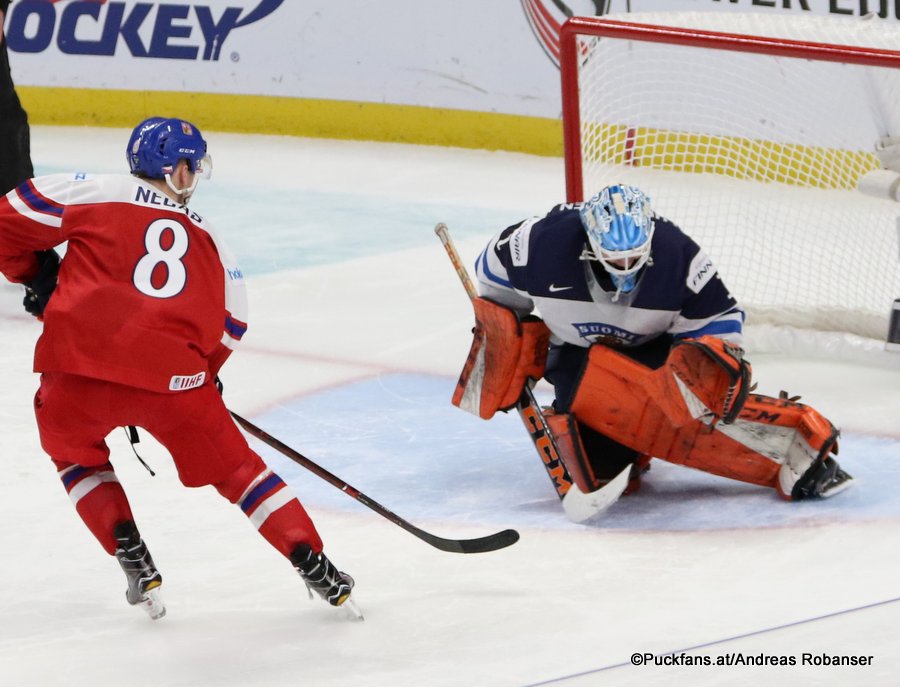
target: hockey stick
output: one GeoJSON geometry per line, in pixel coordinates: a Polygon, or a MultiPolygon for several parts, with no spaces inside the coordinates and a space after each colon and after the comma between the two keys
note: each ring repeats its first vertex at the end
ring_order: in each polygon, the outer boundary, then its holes
{"type": "Polygon", "coordinates": [[[583,522],[605,511],[618,500],[628,485],[632,466],[627,466],[612,480],[600,488],[591,492],[585,493],[572,481],[561,459],[556,441],[549,429],[543,411],[534,396],[530,385],[526,386],[516,408],[539,454],[559,496],[565,513],[570,520],[577,523],[583,522]]]}
{"type": "Polygon", "coordinates": [[[509,529],[479,538],[462,540],[441,538],[416,527],[344,481],[234,412],[230,411],[233,418],[248,433],[324,480],[393,523],[439,550],[457,553],[476,553],[489,552],[507,547],[518,541],[520,535],[515,530],[509,529]]]}
{"type": "MultiPolygon", "coordinates": [[[[544,414],[532,391],[531,385],[527,383],[516,405],[516,409],[541,459],[547,473],[562,503],[564,511],[569,519],[575,522],[582,522],[603,512],[619,499],[628,484],[631,466],[626,466],[615,478],[601,488],[586,494],[572,480],[560,457],[559,449],[549,428],[544,414]]],[[[438,223],[434,231],[441,241],[470,300],[476,299],[478,295],[470,276],[463,265],[450,236],[448,227],[443,223],[438,223]]]]}

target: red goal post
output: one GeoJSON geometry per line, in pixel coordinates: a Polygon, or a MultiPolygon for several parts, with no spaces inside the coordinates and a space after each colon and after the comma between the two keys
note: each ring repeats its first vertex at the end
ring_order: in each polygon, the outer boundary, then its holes
{"type": "Polygon", "coordinates": [[[635,183],[649,193],[657,211],[681,225],[714,259],[731,291],[748,308],[748,325],[846,333],[884,342],[893,299],[900,295],[900,203],[859,193],[857,183],[880,166],[873,147],[880,136],[900,134],[900,29],[889,24],[817,17],[770,17],[761,14],[678,12],[628,15],[629,21],[591,17],[571,17],[561,29],[561,71],[567,200],[581,201],[609,182],[635,183]]]}

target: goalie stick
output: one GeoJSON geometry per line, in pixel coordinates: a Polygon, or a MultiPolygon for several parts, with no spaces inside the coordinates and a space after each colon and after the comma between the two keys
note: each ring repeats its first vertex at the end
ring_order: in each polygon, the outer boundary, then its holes
{"type": "MultiPolygon", "coordinates": [[[[543,412],[533,393],[530,383],[526,384],[515,408],[523,422],[562,503],[564,511],[569,519],[579,524],[603,512],[616,502],[628,485],[631,467],[627,466],[611,481],[596,491],[585,493],[573,482],[563,463],[555,440],[549,429],[543,412]]],[[[463,265],[450,236],[448,227],[443,223],[438,223],[434,231],[441,241],[470,300],[477,299],[478,295],[470,276],[463,265]]]]}
{"type": "Polygon", "coordinates": [[[507,547],[518,541],[519,535],[517,531],[509,529],[475,539],[446,539],[427,532],[413,525],[314,462],[261,429],[236,413],[229,411],[234,419],[247,433],[263,442],[388,520],[432,546],[443,551],[457,553],[476,553],[489,552],[507,547]]]}

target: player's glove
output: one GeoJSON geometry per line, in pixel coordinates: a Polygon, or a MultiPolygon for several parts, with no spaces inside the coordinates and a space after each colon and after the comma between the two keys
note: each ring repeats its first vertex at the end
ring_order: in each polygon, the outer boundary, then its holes
{"type": "Polygon", "coordinates": [[[54,250],[50,250],[35,252],[39,267],[38,273],[26,286],[26,293],[23,303],[25,310],[41,320],[44,311],[57,284],[57,278],[60,266],[60,258],[54,250]]]}

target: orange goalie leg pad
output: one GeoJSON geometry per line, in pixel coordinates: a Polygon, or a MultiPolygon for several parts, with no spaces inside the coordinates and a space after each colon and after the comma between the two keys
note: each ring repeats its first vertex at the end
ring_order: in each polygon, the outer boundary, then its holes
{"type": "Polygon", "coordinates": [[[791,500],[793,488],[817,460],[826,458],[830,454],[837,454],[839,431],[833,424],[812,407],[786,398],[774,398],[762,395],[751,395],[733,426],[718,428],[724,432],[734,432],[744,428],[758,436],[769,437],[768,448],[783,459],[775,486],[781,496],[786,499],[791,500]]]}
{"type": "Polygon", "coordinates": [[[628,495],[639,491],[642,481],[643,475],[650,470],[650,464],[653,458],[652,456],[645,454],[641,454],[633,466],[627,488],[623,491],[623,495],[628,495]]]}
{"type": "MultiPolygon", "coordinates": [[[[544,408],[545,419],[559,451],[560,458],[571,479],[583,493],[593,492],[603,487],[611,480],[597,477],[583,442],[576,417],[569,413],[557,413],[551,408],[544,408]]],[[[633,466],[628,485],[622,494],[627,495],[640,490],[641,475],[648,470],[651,457],[646,455],[640,455],[633,466]]]]}
{"type": "Polygon", "coordinates": [[[720,424],[713,427],[699,419],[682,422],[690,414],[670,406],[686,403],[680,394],[659,395],[660,383],[657,375],[670,374],[665,367],[654,371],[608,348],[596,346],[591,350],[587,367],[575,395],[571,408],[580,421],[616,441],[645,454],[735,480],[776,488],[782,493],[790,494],[791,478],[782,471],[782,465],[795,464],[793,483],[810,466],[817,452],[832,450],[838,434],[831,424],[811,408],[786,400],[754,395],[749,397],[737,421],[729,425],[720,424]]]}
{"type": "Polygon", "coordinates": [[[584,494],[599,489],[602,485],[601,481],[596,477],[587,457],[586,452],[573,415],[566,413],[555,413],[551,408],[545,408],[544,412],[548,427],[555,440],[561,460],[572,480],[584,494]]]}
{"type": "Polygon", "coordinates": [[[837,452],[838,430],[814,408],[784,399],[777,399],[761,395],[750,395],[738,418],[733,424],[719,423],[712,428],[698,421],[673,433],[660,432],[655,443],[656,454],[670,462],[677,463],[729,478],[775,488],[782,497],[790,500],[793,487],[818,458],[837,452]]]}

